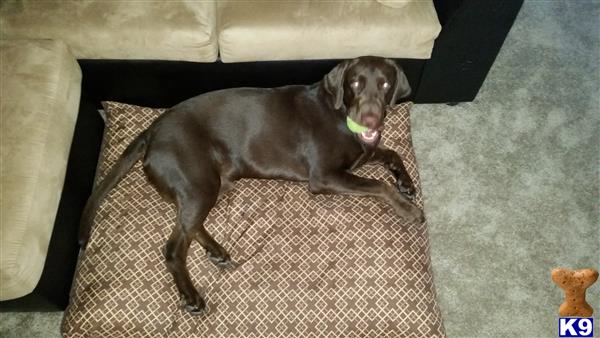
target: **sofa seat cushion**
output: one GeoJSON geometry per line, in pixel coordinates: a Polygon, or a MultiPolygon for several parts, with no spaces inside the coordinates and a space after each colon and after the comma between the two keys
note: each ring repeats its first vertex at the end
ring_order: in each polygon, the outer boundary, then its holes
{"type": "Polygon", "coordinates": [[[333,59],[352,58],[363,55],[373,55],[396,58],[426,59],[430,57],[434,41],[441,29],[432,0],[411,1],[398,8],[387,5],[374,0],[364,1],[312,1],[308,0],[292,1],[259,1],[245,2],[228,0],[217,3],[219,44],[221,59],[225,62],[313,59],[333,59]]]}
{"type": "Polygon", "coordinates": [[[157,2],[135,1],[85,1],[65,0],[61,1],[2,1],[1,14],[2,38],[47,38],[64,40],[77,58],[88,59],[151,59],[214,62],[217,58],[217,40],[215,34],[215,21],[216,11],[214,1],[163,1],[157,2]]]}
{"type": "Polygon", "coordinates": [[[79,105],[81,82],[81,71],[75,59],[63,42],[49,40],[0,41],[1,77],[0,108],[0,187],[0,275],[0,300],[14,299],[29,293],[34,289],[41,275],[63,185],[67,162],[79,105]]]}

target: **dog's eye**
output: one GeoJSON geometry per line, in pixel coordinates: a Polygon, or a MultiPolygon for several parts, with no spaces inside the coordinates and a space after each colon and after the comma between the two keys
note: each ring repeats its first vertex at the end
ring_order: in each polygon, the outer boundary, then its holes
{"type": "Polygon", "coordinates": [[[350,84],[351,88],[355,89],[359,88],[360,84],[359,81],[352,81],[350,84]]]}
{"type": "Polygon", "coordinates": [[[384,82],[382,85],[382,88],[387,90],[388,88],[389,90],[390,84],[388,82],[384,82]]]}

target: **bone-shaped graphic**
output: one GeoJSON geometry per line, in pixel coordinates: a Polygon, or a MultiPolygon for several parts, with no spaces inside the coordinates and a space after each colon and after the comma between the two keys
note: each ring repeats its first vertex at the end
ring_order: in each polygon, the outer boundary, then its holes
{"type": "Polygon", "coordinates": [[[598,271],[591,269],[572,270],[564,268],[556,268],[551,271],[552,280],[565,291],[565,300],[560,306],[559,311],[559,315],[563,317],[589,317],[592,315],[593,311],[592,307],[586,302],[585,295],[586,289],[590,286],[597,280],[599,275],[598,271]]]}

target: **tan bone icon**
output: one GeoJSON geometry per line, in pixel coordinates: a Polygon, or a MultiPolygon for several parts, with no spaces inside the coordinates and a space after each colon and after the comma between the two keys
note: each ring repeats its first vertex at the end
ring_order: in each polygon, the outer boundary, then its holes
{"type": "Polygon", "coordinates": [[[585,295],[586,289],[590,286],[597,280],[599,275],[598,271],[591,269],[572,270],[564,268],[556,268],[551,271],[552,280],[565,291],[565,301],[560,305],[559,314],[562,317],[590,317],[593,313],[593,309],[586,301],[585,295]]]}

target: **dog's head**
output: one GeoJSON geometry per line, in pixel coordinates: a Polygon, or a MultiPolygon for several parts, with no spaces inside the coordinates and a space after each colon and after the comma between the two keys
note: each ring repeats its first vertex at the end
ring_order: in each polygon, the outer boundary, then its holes
{"type": "Polygon", "coordinates": [[[369,144],[374,144],[379,140],[385,116],[386,106],[393,104],[399,99],[408,96],[412,90],[402,69],[393,61],[385,58],[368,56],[342,62],[326,75],[323,81],[324,88],[331,98],[334,109],[343,111],[351,121],[347,122],[357,124],[351,130],[357,133],[362,142],[369,144]]]}

